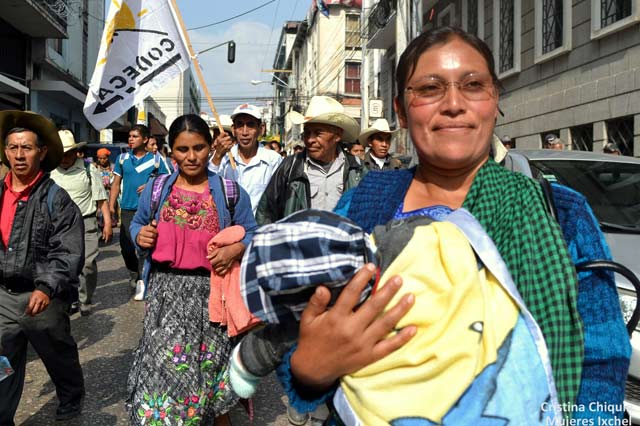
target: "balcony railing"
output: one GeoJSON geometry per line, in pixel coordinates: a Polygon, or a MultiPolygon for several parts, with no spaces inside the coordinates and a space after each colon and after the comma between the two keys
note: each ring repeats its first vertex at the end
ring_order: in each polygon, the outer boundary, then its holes
{"type": "Polygon", "coordinates": [[[371,39],[379,29],[384,28],[387,24],[393,12],[397,10],[397,0],[380,0],[371,10],[368,16],[368,38],[371,39]]]}
{"type": "Polygon", "coordinates": [[[67,21],[66,17],[69,10],[69,6],[67,0],[34,0],[34,3],[37,5],[47,13],[50,19],[54,20],[59,25],[66,29],[67,25],[67,21]]]}

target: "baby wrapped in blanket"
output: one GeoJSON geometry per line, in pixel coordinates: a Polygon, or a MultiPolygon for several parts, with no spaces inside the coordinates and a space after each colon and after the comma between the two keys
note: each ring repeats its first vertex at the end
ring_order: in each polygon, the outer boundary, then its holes
{"type": "MultiPolygon", "coordinates": [[[[268,325],[251,333],[233,350],[231,365],[231,386],[244,397],[252,393],[259,379],[274,369],[295,341],[300,314],[317,285],[327,285],[335,298],[357,270],[367,262],[374,262],[381,270],[380,285],[396,274],[403,278],[403,288],[390,303],[390,308],[408,291],[416,296],[416,303],[397,326],[417,325],[417,333],[406,345],[388,356],[352,374],[342,377],[334,399],[336,411],[346,425],[391,425],[395,426],[545,424],[561,419],[546,346],[540,329],[524,305],[506,268],[492,242],[474,218],[462,208],[438,223],[426,217],[413,217],[376,227],[371,237],[349,220],[329,212],[309,210],[298,212],[276,223],[260,228],[245,253],[241,273],[241,291],[250,311],[268,325]]],[[[373,281],[360,297],[362,302],[376,287],[373,281]]]]}

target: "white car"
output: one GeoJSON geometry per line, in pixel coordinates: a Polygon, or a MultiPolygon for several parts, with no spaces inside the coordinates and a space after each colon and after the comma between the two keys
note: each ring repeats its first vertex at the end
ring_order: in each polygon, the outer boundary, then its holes
{"type": "MultiPolygon", "coordinates": [[[[614,260],[630,269],[636,276],[640,277],[640,167],[640,159],[636,158],[609,154],[599,154],[581,151],[533,150],[510,150],[506,166],[534,178],[544,177],[551,182],[557,182],[578,191],[586,197],[596,216],[609,246],[614,260]]],[[[640,328],[637,326],[631,337],[632,355],[626,387],[625,407],[633,424],[640,424],[640,328]]],[[[638,296],[630,283],[618,273],[615,277],[625,322],[629,320],[636,306],[638,296]]]]}

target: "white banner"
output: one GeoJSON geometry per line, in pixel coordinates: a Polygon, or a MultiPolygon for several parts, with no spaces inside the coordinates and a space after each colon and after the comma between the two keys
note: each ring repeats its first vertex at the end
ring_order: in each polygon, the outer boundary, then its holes
{"type": "Polygon", "coordinates": [[[95,129],[101,129],[109,125],[134,105],[140,103],[155,90],[164,85],[190,66],[189,54],[176,17],[168,0],[112,0],[95,69],[84,106],[84,114],[95,129]]]}

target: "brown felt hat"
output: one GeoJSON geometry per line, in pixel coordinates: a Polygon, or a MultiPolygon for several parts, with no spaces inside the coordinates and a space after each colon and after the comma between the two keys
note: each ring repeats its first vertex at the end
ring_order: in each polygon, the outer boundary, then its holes
{"type": "Polygon", "coordinates": [[[50,171],[56,168],[59,164],[63,156],[63,148],[62,143],[58,134],[58,130],[52,121],[40,115],[29,111],[7,110],[5,111],[0,111],[0,146],[2,147],[1,154],[2,163],[10,167],[10,165],[4,151],[7,133],[14,128],[24,128],[30,130],[38,135],[39,139],[47,146],[47,154],[42,162],[41,166],[44,171],[50,171]]]}

